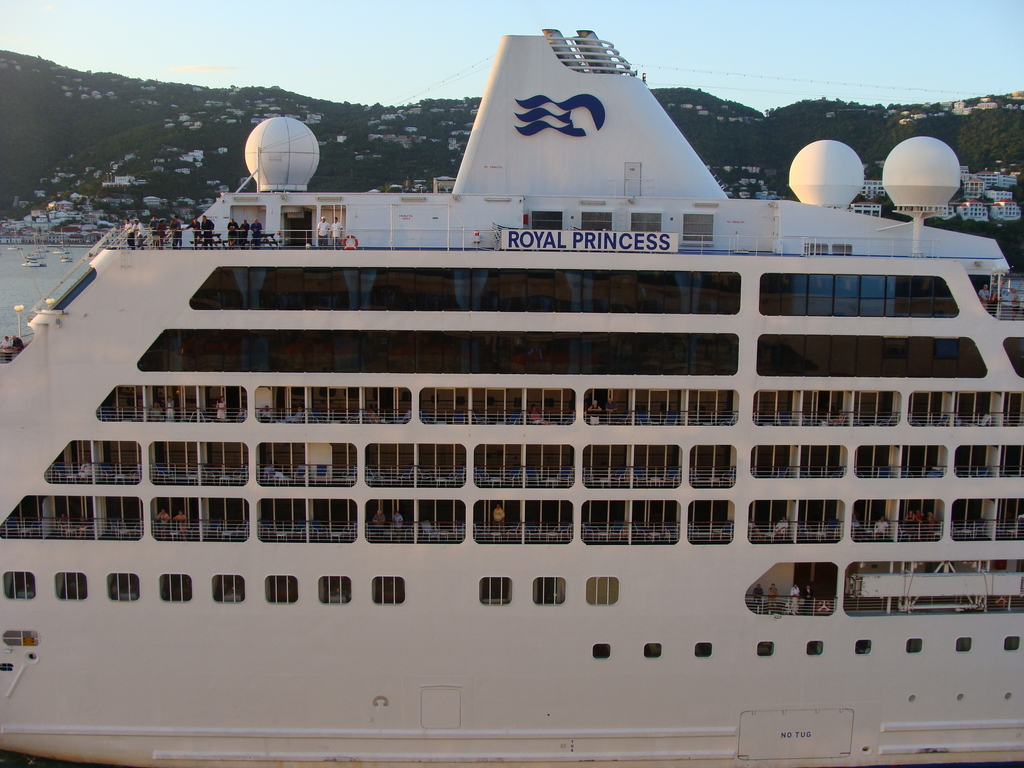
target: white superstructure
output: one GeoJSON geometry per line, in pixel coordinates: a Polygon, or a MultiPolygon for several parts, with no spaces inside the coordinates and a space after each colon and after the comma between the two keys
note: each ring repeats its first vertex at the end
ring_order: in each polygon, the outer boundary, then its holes
{"type": "MultiPolygon", "coordinates": [[[[250,168],[263,191],[224,194],[206,214],[215,227],[206,243],[131,248],[114,235],[93,256],[82,280],[64,285],[36,309],[33,343],[0,367],[0,559],[4,593],[0,600],[0,748],[65,759],[140,766],[446,763],[816,766],[1014,762],[1024,752],[1024,631],[1024,323],[1016,279],[993,241],[791,201],[729,200],[617,51],[590,33],[504,38],[453,194],[330,194],[302,191],[315,164],[307,135],[280,124],[257,127],[250,168]],[[258,221],[263,234],[230,238],[227,224],[258,221]]],[[[838,185],[812,167],[803,174],[819,190],[838,185]]],[[[901,183],[921,186],[911,161],[901,183]]]]}

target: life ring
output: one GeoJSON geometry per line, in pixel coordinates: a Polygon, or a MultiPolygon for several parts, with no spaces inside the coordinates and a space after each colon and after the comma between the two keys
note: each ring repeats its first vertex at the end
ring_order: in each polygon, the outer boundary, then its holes
{"type": "Polygon", "coordinates": [[[831,609],[828,602],[824,600],[818,602],[817,613],[827,614],[831,613],[831,609]]]}
{"type": "Polygon", "coordinates": [[[347,235],[343,240],[343,245],[344,249],[349,250],[353,250],[359,248],[359,242],[357,238],[353,235],[347,235]]]}

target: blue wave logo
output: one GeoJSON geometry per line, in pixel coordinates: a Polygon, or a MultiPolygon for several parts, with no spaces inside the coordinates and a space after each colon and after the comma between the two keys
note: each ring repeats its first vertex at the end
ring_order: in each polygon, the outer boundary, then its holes
{"type": "Polygon", "coordinates": [[[579,94],[559,103],[542,94],[522,100],[516,99],[516,103],[527,112],[516,113],[515,117],[527,125],[515,126],[517,131],[526,136],[531,136],[549,128],[569,136],[582,137],[587,135],[585,130],[574,125],[572,118],[572,111],[579,108],[587,109],[597,130],[601,129],[605,121],[605,108],[598,98],[590,94],[579,94]],[[558,114],[543,107],[548,104],[564,112],[558,114]],[[549,118],[561,124],[553,124],[545,119],[549,118]]]}

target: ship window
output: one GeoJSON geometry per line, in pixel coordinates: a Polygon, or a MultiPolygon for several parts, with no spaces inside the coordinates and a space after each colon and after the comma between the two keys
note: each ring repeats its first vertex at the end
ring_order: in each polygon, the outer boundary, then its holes
{"type": "MultiPolygon", "coordinates": [[[[711,642],[697,642],[694,647],[694,655],[698,658],[708,658],[712,656],[713,646],[711,642]]],[[[762,655],[759,651],[759,655],[762,655]]]]}
{"type": "Polygon", "coordinates": [[[5,572],[3,575],[3,585],[5,597],[9,599],[20,600],[24,600],[33,599],[36,595],[35,577],[33,573],[29,572],[5,572]]]}
{"type": "Polygon", "coordinates": [[[107,578],[107,583],[108,597],[114,601],[122,601],[127,602],[139,600],[139,578],[136,574],[126,573],[110,573],[107,578]]]}
{"type": "Polygon", "coordinates": [[[606,576],[604,577],[589,577],[586,583],[586,600],[588,604],[595,605],[613,605],[618,602],[619,590],[619,578],[606,576]]]}
{"type": "Polygon", "coordinates": [[[774,655],[774,643],[770,641],[762,641],[757,644],[756,651],[757,655],[763,657],[768,657],[774,655]]]}
{"type": "Polygon", "coordinates": [[[531,211],[530,216],[531,228],[535,230],[561,230],[563,227],[563,211],[531,211]]]}
{"type": "Polygon", "coordinates": [[[324,604],[346,604],[350,602],[352,598],[351,579],[346,576],[321,576],[318,582],[318,593],[320,602],[324,604]]]}
{"type": "Polygon", "coordinates": [[[714,228],[714,214],[690,214],[684,213],[682,217],[682,240],[686,242],[710,242],[713,240],[714,228]]]}
{"type": "Polygon", "coordinates": [[[398,605],[405,602],[405,581],[403,577],[391,576],[377,576],[372,579],[372,598],[374,603],[382,605],[398,605]]]}
{"type": "MultiPolygon", "coordinates": [[[[0,671],[8,672],[13,671],[14,668],[12,663],[2,663],[0,666],[0,671]]],[[[95,270],[88,270],[91,272],[95,272],[95,270]]]]}
{"type": "Polygon", "coordinates": [[[971,651],[973,645],[973,641],[971,637],[960,637],[956,639],[955,648],[958,653],[965,653],[971,651]]]}
{"type": "Polygon", "coordinates": [[[561,577],[536,577],[533,583],[533,599],[535,604],[542,605],[560,605],[564,603],[565,599],[565,580],[561,577]]]}
{"type": "MultiPolygon", "coordinates": [[[[761,276],[760,312],[765,315],[804,316],[873,316],[954,317],[958,315],[958,308],[945,281],[941,278],[924,276],[910,277],[904,276],[801,274],[768,273],[761,276]]],[[[812,243],[805,249],[806,253],[828,254],[828,247],[812,243]]],[[[850,255],[851,245],[832,245],[833,255],[850,255]]]]}
{"type": "Polygon", "coordinates": [[[870,654],[872,647],[872,641],[868,639],[860,639],[855,642],[855,654],[862,655],[870,654]]]}
{"type": "Polygon", "coordinates": [[[36,631],[26,630],[8,630],[3,633],[3,644],[9,647],[33,647],[39,645],[39,636],[36,631]]]}
{"type": "Polygon", "coordinates": [[[215,575],[212,580],[213,596],[213,601],[221,603],[239,603],[244,601],[245,597],[245,582],[243,576],[226,574],[226,575],[215,575]]]}
{"type": "Polygon", "coordinates": [[[298,599],[298,586],[296,577],[289,575],[268,575],[265,580],[265,596],[268,603],[277,604],[286,604],[295,603],[298,599]]]}
{"type": "Polygon", "coordinates": [[[909,654],[921,653],[923,649],[923,639],[919,638],[911,638],[906,641],[906,652],[909,654]]]}
{"type": "Polygon", "coordinates": [[[1024,338],[1006,338],[1003,343],[1004,349],[1016,374],[1020,377],[1024,377],[1024,338]]]}
{"type": "Polygon", "coordinates": [[[190,602],[192,599],[192,581],[190,576],[186,574],[161,574],[159,581],[160,597],[163,602],[190,602]]]}
{"type": "Polygon", "coordinates": [[[485,577],[480,579],[479,586],[479,598],[481,603],[485,605],[505,605],[511,603],[512,597],[512,580],[507,577],[485,577]]]}
{"type": "Polygon", "coordinates": [[[592,650],[593,658],[598,659],[606,659],[610,657],[611,653],[610,644],[604,643],[598,643],[594,645],[592,650]]]}
{"type": "Polygon", "coordinates": [[[631,231],[636,232],[660,232],[662,227],[662,213],[635,212],[631,212],[631,231]]]}
{"type": "Polygon", "coordinates": [[[1020,636],[1007,636],[1004,640],[1003,648],[1007,651],[1016,651],[1020,649],[1020,636]]]}
{"type": "Polygon", "coordinates": [[[660,658],[662,655],[662,643],[646,643],[644,647],[644,654],[645,658],[660,658]]]}
{"type": "Polygon", "coordinates": [[[86,575],[82,573],[70,572],[62,572],[55,575],[55,590],[57,598],[61,600],[86,600],[88,593],[86,575]]]}
{"type": "Polygon", "coordinates": [[[823,641],[817,640],[813,640],[807,642],[806,649],[806,654],[809,656],[818,656],[823,654],[823,648],[824,646],[823,641]]]}
{"type": "Polygon", "coordinates": [[[581,217],[581,230],[598,231],[611,231],[613,228],[613,216],[611,211],[582,211],[580,215],[581,217]]]}

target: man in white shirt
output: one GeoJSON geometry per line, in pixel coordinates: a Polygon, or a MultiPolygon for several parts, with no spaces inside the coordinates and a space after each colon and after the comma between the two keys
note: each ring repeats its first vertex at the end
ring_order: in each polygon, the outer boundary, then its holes
{"type": "Polygon", "coordinates": [[[342,234],[343,230],[342,225],[336,216],[332,225],[331,223],[330,230],[331,244],[334,249],[337,249],[341,247],[342,234]]]}
{"type": "Polygon", "coordinates": [[[325,217],[322,216],[317,226],[316,232],[317,236],[317,247],[323,248],[327,246],[330,232],[330,226],[325,217]]]}

